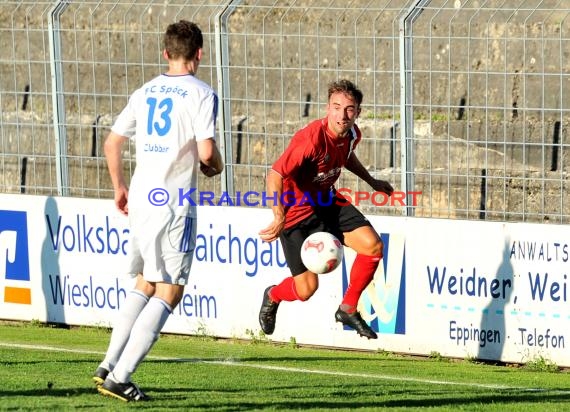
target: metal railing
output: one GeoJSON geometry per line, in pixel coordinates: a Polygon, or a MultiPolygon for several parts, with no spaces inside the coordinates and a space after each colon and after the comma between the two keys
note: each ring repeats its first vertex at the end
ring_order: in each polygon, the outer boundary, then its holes
{"type": "MultiPolygon", "coordinates": [[[[227,192],[264,191],[264,175],[297,129],[324,114],[328,82],[343,77],[353,80],[364,92],[363,110],[358,123],[365,135],[356,153],[373,175],[390,181],[402,192],[422,192],[414,206],[410,197],[387,206],[364,200],[360,206],[366,213],[448,218],[566,223],[570,216],[570,204],[566,201],[567,171],[567,118],[569,74],[570,5],[561,0],[397,0],[181,1],[7,1],[0,4],[0,43],[5,52],[0,58],[0,140],[0,183],[4,192],[90,197],[112,197],[112,190],[101,148],[102,139],[132,91],[165,68],[160,55],[161,34],[169,23],[184,18],[198,22],[205,35],[205,55],[197,76],[214,86],[220,96],[219,140],[227,160],[224,174],[212,180],[199,179],[200,188],[227,192]]],[[[369,187],[346,171],[338,184],[356,191],[370,191],[369,187]]],[[[127,147],[127,174],[134,169],[134,145],[127,147]]]]}

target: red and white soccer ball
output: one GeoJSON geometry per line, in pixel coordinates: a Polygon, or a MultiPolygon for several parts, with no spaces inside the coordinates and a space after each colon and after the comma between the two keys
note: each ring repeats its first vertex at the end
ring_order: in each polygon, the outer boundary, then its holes
{"type": "Polygon", "coordinates": [[[341,262],[343,257],[344,251],[342,243],[333,235],[327,232],[316,232],[306,238],[302,245],[301,252],[301,259],[308,270],[317,274],[324,274],[333,271],[341,262]]]}

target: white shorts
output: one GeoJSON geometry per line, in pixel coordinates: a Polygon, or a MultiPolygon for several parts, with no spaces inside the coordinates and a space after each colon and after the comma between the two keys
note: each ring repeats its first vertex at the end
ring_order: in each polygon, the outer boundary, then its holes
{"type": "Polygon", "coordinates": [[[148,210],[137,213],[129,211],[130,229],[130,265],[129,272],[134,276],[141,272],[145,280],[149,282],[162,282],[170,284],[187,285],[196,243],[196,218],[187,216],[177,216],[170,214],[148,213],[148,210]]]}

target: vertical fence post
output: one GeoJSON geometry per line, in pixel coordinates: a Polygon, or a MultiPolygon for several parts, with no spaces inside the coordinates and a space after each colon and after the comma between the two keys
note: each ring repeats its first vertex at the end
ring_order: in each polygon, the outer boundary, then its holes
{"type": "Polygon", "coordinates": [[[65,125],[65,104],[63,96],[63,68],[62,70],[60,19],[62,14],[67,7],[70,0],[57,0],[50,10],[50,17],[48,26],[49,30],[50,62],[52,89],[53,121],[55,141],[56,165],[58,195],[63,196],[69,195],[69,182],[67,156],[67,141],[65,125]]]}
{"type": "Polygon", "coordinates": [[[400,73],[400,100],[401,134],[400,138],[401,146],[401,181],[402,189],[406,195],[406,207],[404,207],[402,213],[407,216],[413,216],[414,210],[412,206],[413,200],[409,193],[415,190],[414,185],[414,137],[413,94],[413,79],[412,72],[413,50],[412,29],[414,21],[421,15],[424,6],[428,4],[431,0],[417,0],[403,15],[400,19],[399,23],[400,73]]]}
{"type": "Polygon", "coordinates": [[[229,52],[227,26],[227,21],[241,0],[231,0],[221,12],[216,15],[215,26],[216,64],[218,88],[219,106],[219,118],[220,146],[225,165],[224,170],[221,175],[221,190],[233,198],[235,192],[234,185],[233,156],[231,110],[230,101],[229,52]]]}

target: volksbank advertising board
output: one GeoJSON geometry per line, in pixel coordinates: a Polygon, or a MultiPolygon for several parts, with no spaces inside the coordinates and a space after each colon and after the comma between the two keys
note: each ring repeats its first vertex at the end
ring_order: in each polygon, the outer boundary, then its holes
{"type": "MultiPolygon", "coordinates": [[[[379,340],[367,341],[334,321],[334,313],[350,280],[350,270],[355,254],[347,248],[343,263],[332,273],[320,276],[320,288],[308,302],[286,302],[280,305],[273,340],[287,342],[293,337],[300,343],[359,349],[384,350],[427,355],[434,352],[453,357],[474,357],[511,362],[523,362],[542,356],[562,366],[570,366],[568,270],[570,255],[568,229],[562,226],[371,216],[370,220],[384,241],[384,256],[372,283],[361,298],[359,309],[366,320],[379,334],[379,340]]],[[[129,245],[128,219],[116,212],[113,201],[20,195],[0,195],[0,319],[49,321],[77,325],[110,326],[134,282],[126,272],[129,245]]],[[[263,290],[269,285],[279,283],[289,273],[279,242],[267,243],[259,239],[258,232],[272,220],[271,210],[248,207],[199,206],[198,236],[191,276],[182,300],[166,324],[165,332],[246,338],[259,334],[258,313],[263,290]]]]}

